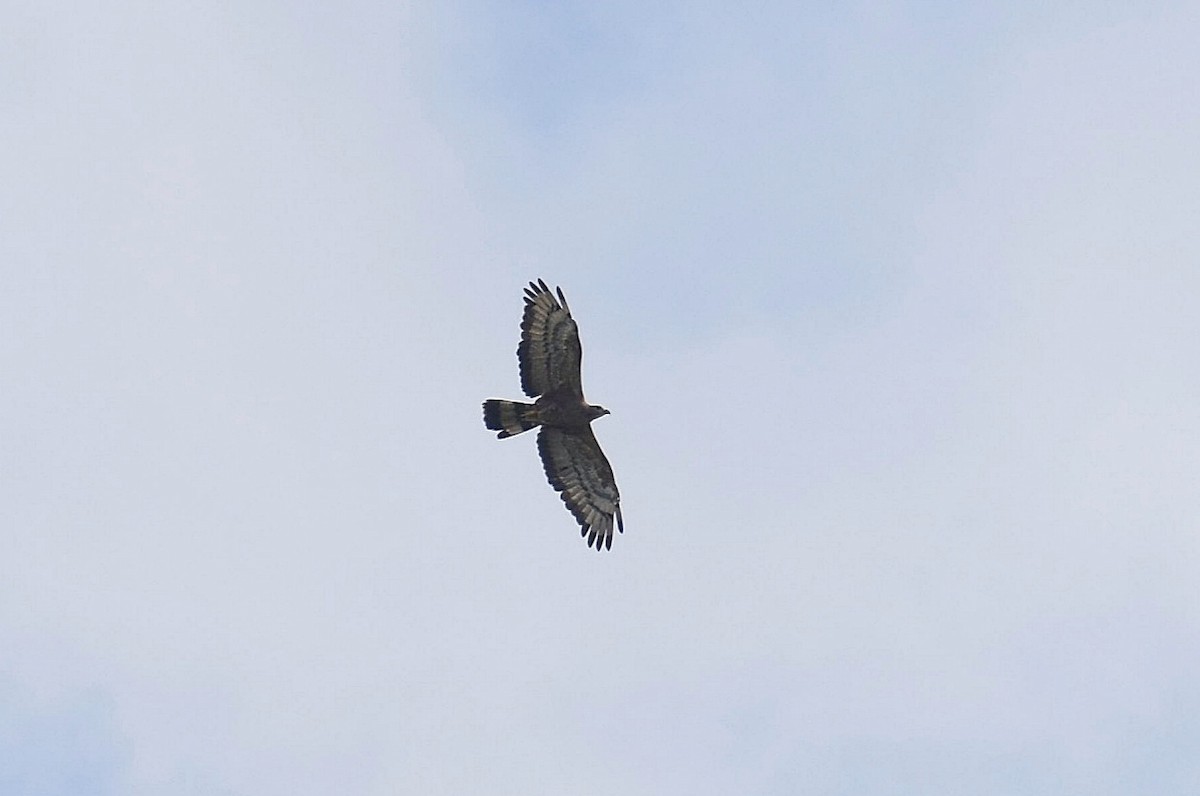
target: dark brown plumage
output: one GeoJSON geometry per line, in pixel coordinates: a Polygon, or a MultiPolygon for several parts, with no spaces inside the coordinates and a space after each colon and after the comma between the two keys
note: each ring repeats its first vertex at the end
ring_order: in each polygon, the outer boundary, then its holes
{"type": "Polygon", "coordinates": [[[541,279],[526,288],[521,341],[517,350],[523,392],[537,400],[532,404],[490,398],[483,405],[485,427],[499,432],[497,438],[506,438],[540,426],[538,449],[548,479],[580,525],[590,547],[611,549],[614,521],[619,532],[623,532],[620,497],[611,468],[590,427],[591,421],[610,412],[602,407],[586,404],[581,385],[581,346],[576,325],[560,287],[556,298],[541,279]]]}

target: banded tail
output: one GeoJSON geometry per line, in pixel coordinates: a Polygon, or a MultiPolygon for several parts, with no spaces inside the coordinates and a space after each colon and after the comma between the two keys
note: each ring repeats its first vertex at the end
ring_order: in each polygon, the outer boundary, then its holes
{"type": "Polygon", "coordinates": [[[540,421],[536,417],[535,405],[499,399],[489,399],[483,403],[483,413],[485,425],[488,429],[498,431],[498,438],[504,438],[516,435],[540,425],[540,421]]]}

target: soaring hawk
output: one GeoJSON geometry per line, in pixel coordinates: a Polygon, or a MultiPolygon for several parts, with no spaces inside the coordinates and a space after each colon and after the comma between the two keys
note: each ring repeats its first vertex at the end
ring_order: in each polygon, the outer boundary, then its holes
{"type": "Polygon", "coordinates": [[[585,401],[581,384],[581,347],[577,327],[560,287],[556,299],[541,279],[526,288],[521,340],[517,349],[522,387],[526,395],[537,400],[532,404],[490,398],[482,404],[485,427],[499,432],[498,438],[509,437],[540,426],[537,445],[547,478],[580,525],[590,547],[611,549],[615,516],[617,531],[624,532],[619,493],[611,468],[589,424],[610,411],[585,401]]]}

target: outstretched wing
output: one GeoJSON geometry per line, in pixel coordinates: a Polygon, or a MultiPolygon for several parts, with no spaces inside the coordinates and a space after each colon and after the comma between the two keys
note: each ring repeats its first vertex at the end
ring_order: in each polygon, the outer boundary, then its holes
{"type": "Polygon", "coordinates": [[[538,437],[538,449],[549,481],[579,523],[589,546],[611,548],[615,515],[617,529],[623,533],[623,522],[619,502],[619,492],[610,466],[589,425],[574,433],[553,427],[542,427],[538,437]]]}
{"type": "Polygon", "coordinates": [[[525,309],[521,325],[522,335],[517,352],[519,361],[522,387],[527,396],[536,397],[563,385],[582,397],[580,370],[582,353],[576,323],[572,318],[561,288],[557,289],[558,301],[541,279],[525,289],[525,309]]]}

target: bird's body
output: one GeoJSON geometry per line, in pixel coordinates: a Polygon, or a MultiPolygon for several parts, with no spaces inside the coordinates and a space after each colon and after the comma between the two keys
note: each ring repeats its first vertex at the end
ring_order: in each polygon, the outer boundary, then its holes
{"type": "Polygon", "coordinates": [[[610,412],[602,407],[585,402],[581,384],[581,348],[578,330],[561,289],[557,289],[557,300],[542,279],[526,288],[521,341],[517,350],[523,391],[537,400],[532,404],[496,399],[483,402],[484,424],[502,439],[539,426],[538,447],[547,478],[579,523],[589,546],[611,548],[614,520],[618,531],[623,532],[619,493],[610,466],[591,429],[590,422],[610,412]]]}
{"type": "Polygon", "coordinates": [[[559,388],[538,398],[534,404],[540,424],[548,426],[557,426],[565,429],[572,428],[583,428],[593,420],[608,413],[600,408],[588,404],[581,397],[574,394],[568,388],[559,388]]]}

